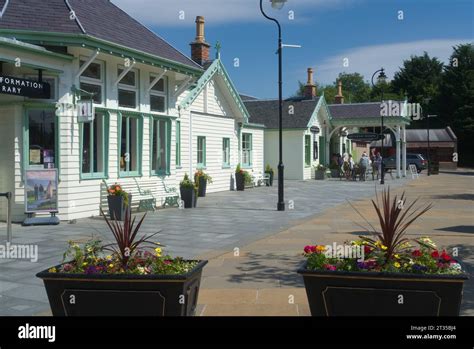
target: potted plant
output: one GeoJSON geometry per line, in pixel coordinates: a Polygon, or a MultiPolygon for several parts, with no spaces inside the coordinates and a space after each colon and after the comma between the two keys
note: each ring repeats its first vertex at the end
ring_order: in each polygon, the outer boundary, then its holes
{"type": "Polygon", "coordinates": [[[241,165],[239,163],[236,168],[235,173],[236,187],[237,191],[244,191],[245,187],[245,181],[246,183],[245,177],[247,173],[245,170],[241,169],[241,165]]]}
{"type": "Polygon", "coordinates": [[[414,207],[418,199],[407,205],[404,193],[391,199],[390,190],[384,191],[379,205],[378,195],[376,201],[372,200],[380,225],[380,233],[354,208],[359,215],[369,224],[374,235],[373,237],[362,236],[357,240],[345,245],[341,248],[333,246],[305,246],[304,253],[307,260],[298,271],[303,277],[312,316],[354,315],[359,316],[459,316],[463,285],[467,277],[460,263],[444,250],[440,251],[429,237],[422,237],[411,241],[404,236],[409,226],[422,215],[431,209],[432,205],[414,207]]]}
{"type": "Polygon", "coordinates": [[[273,168],[272,168],[268,163],[265,168],[265,173],[269,175],[269,183],[267,183],[267,186],[273,186],[274,172],[273,168]]]}
{"type": "Polygon", "coordinates": [[[318,164],[315,169],[315,179],[318,180],[324,180],[325,178],[326,167],[321,164],[318,164]]]}
{"type": "Polygon", "coordinates": [[[340,172],[341,170],[338,164],[333,162],[329,167],[330,172],[330,176],[333,178],[339,178],[340,176],[340,172]]]}
{"type": "Polygon", "coordinates": [[[151,238],[157,234],[137,236],[146,215],[135,224],[135,216],[132,220],[130,210],[126,210],[124,223],[105,220],[115,239],[115,243],[104,245],[101,241],[93,239],[82,245],[72,242],[64,255],[63,263],[38,273],[36,276],[43,279],[53,316],[190,316],[194,314],[197,302],[202,270],[207,261],[187,260],[178,257],[174,258],[163,254],[162,247],[159,243],[152,242],[151,238]]]}
{"type": "Polygon", "coordinates": [[[196,188],[194,183],[189,178],[188,174],[186,172],[183,179],[180,183],[180,189],[181,199],[184,203],[184,208],[191,208],[196,207],[197,197],[197,188],[196,188]]]}
{"type": "Polygon", "coordinates": [[[107,198],[110,218],[112,220],[116,220],[123,221],[125,216],[125,212],[127,208],[129,208],[132,199],[132,195],[124,191],[121,186],[117,183],[116,183],[108,187],[108,194],[107,198]]]}
{"type": "Polygon", "coordinates": [[[195,172],[194,179],[194,181],[198,189],[198,197],[205,197],[206,195],[207,184],[211,184],[212,182],[212,177],[206,173],[201,169],[200,169],[195,172]]]}

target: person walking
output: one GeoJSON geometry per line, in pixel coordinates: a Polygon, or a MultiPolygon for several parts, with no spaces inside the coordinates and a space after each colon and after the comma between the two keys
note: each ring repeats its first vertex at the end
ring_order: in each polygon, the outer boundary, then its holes
{"type": "Polygon", "coordinates": [[[381,156],[380,152],[377,152],[375,160],[375,165],[377,169],[377,179],[378,181],[380,174],[381,176],[381,172],[382,162],[383,160],[381,156]]]}
{"type": "Polygon", "coordinates": [[[354,180],[356,179],[356,172],[355,163],[351,154],[349,154],[348,162],[351,175],[351,179],[354,180]]]}
{"type": "Polygon", "coordinates": [[[366,177],[366,173],[367,169],[369,166],[369,160],[368,156],[366,152],[364,152],[359,162],[360,170],[360,172],[359,177],[361,181],[365,181],[366,177]]]}

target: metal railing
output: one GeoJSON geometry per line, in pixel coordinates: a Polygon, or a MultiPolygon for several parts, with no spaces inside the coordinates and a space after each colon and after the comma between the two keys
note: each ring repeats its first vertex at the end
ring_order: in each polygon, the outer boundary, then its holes
{"type": "Polygon", "coordinates": [[[0,191],[0,197],[4,197],[8,200],[7,207],[7,217],[6,215],[7,223],[7,242],[11,243],[12,241],[12,216],[11,218],[12,212],[12,205],[11,201],[12,197],[12,193],[11,192],[1,193],[0,191]]]}

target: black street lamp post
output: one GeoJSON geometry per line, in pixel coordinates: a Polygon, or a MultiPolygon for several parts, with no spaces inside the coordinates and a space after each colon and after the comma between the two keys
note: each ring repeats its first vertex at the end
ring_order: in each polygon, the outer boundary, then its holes
{"type": "MultiPolygon", "coordinates": [[[[384,116],[382,112],[381,115],[381,155],[382,159],[381,166],[381,177],[380,184],[384,184],[384,174],[385,176],[384,169],[384,142],[385,138],[384,131],[384,116]]],[[[384,72],[384,68],[382,68],[373,73],[372,78],[371,77],[372,86],[375,87],[374,78],[377,73],[379,73],[377,80],[378,83],[381,84],[381,100],[383,103],[384,97],[384,90],[382,84],[385,83],[385,82],[387,78],[384,72]]],[[[397,156],[399,155],[398,153],[397,156]]]]}
{"type": "MultiPolygon", "coordinates": [[[[274,18],[270,17],[264,12],[263,7],[263,0],[260,0],[260,9],[264,17],[276,23],[278,27],[278,46],[279,76],[278,86],[279,90],[279,152],[278,175],[278,202],[277,207],[278,211],[285,211],[284,192],[284,176],[283,153],[282,145],[283,141],[282,136],[282,115],[283,111],[282,80],[282,33],[281,26],[278,20],[274,18]]],[[[288,0],[270,0],[272,7],[277,9],[281,9],[288,0]]]]}
{"type": "Polygon", "coordinates": [[[427,115],[427,158],[428,164],[427,175],[430,176],[431,174],[431,163],[430,150],[431,152],[430,145],[430,124],[429,119],[432,117],[437,117],[437,115],[427,115]]]}

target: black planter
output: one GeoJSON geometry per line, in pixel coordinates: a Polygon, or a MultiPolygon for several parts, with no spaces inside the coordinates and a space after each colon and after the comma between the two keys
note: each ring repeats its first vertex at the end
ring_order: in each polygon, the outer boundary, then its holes
{"type": "Polygon", "coordinates": [[[197,196],[196,197],[196,192],[194,188],[186,188],[180,187],[181,200],[184,201],[184,208],[192,208],[196,206],[197,196]]]}
{"type": "Polygon", "coordinates": [[[309,304],[312,316],[459,316],[464,281],[469,278],[465,275],[429,275],[407,274],[360,272],[324,271],[311,271],[306,269],[306,262],[297,272],[303,276],[309,304]]]}
{"type": "Polygon", "coordinates": [[[235,176],[236,181],[236,185],[237,191],[244,191],[245,187],[245,178],[243,174],[241,173],[236,173],[235,176]]]}
{"type": "Polygon", "coordinates": [[[202,176],[199,177],[198,190],[198,196],[201,197],[205,197],[206,195],[207,184],[207,180],[202,176]]]}
{"type": "Polygon", "coordinates": [[[324,180],[325,178],[325,171],[315,170],[315,179],[318,180],[324,180]]]}
{"type": "MultiPolygon", "coordinates": [[[[123,221],[125,217],[125,212],[127,207],[124,202],[124,198],[122,196],[108,195],[107,198],[108,202],[109,214],[111,220],[114,220],[123,221]]],[[[132,195],[128,193],[128,203],[130,204],[132,201],[132,195]]]]}
{"type": "Polygon", "coordinates": [[[202,270],[208,261],[200,261],[198,265],[187,274],[179,275],[130,275],[74,274],[50,273],[46,270],[39,273],[35,276],[43,279],[53,316],[194,316],[198,297],[202,270]]]}
{"type": "Polygon", "coordinates": [[[269,183],[267,183],[267,186],[273,186],[274,172],[266,172],[269,176],[269,183]]]}

